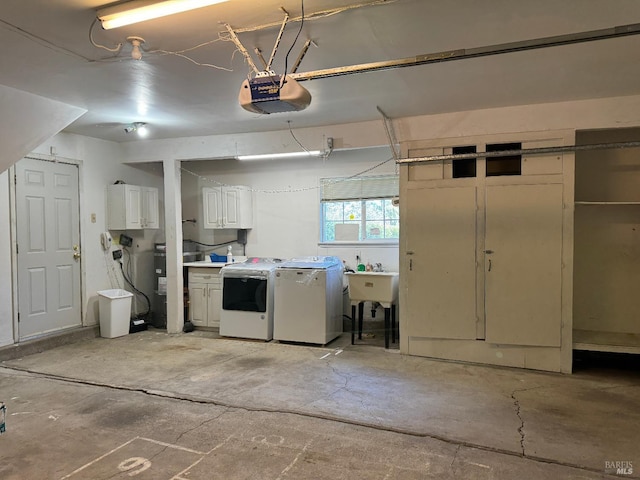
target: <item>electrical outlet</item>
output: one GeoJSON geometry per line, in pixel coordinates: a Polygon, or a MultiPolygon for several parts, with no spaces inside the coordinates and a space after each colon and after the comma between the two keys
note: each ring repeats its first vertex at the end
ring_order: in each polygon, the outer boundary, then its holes
{"type": "Polygon", "coordinates": [[[114,260],[118,260],[122,258],[123,254],[122,255],[122,250],[118,249],[119,250],[115,250],[112,252],[113,258],[114,260]]]}

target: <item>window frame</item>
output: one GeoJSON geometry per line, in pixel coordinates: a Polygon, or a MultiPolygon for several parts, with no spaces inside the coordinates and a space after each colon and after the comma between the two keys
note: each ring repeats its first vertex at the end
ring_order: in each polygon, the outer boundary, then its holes
{"type": "Polygon", "coordinates": [[[351,178],[331,178],[321,179],[319,218],[320,216],[319,244],[327,246],[334,245],[362,245],[366,244],[379,245],[399,245],[399,240],[400,217],[399,212],[393,217],[387,215],[387,208],[397,208],[397,205],[393,205],[393,199],[398,197],[399,179],[398,175],[389,174],[369,177],[351,178]],[[359,224],[359,240],[336,240],[327,239],[327,223],[340,224],[359,224]],[[399,236],[390,238],[367,238],[367,227],[373,222],[380,222],[382,226],[382,233],[386,234],[388,228],[397,228],[399,236]],[[382,200],[382,219],[367,219],[367,213],[368,202],[376,202],[382,200]],[[343,203],[342,219],[331,220],[327,218],[326,206],[331,203],[343,203]],[[350,222],[345,218],[344,203],[359,203],[359,217],[350,222]],[[338,186],[337,193],[330,190],[339,182],[352,182],[352,185],[346,185],[338,186]]]}

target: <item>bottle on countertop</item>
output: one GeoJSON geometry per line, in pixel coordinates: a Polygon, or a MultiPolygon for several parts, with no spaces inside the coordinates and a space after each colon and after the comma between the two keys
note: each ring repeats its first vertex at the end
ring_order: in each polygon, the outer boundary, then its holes
{"type": "Polygon", "coordinates": [[[232,263],[233,261],[232,247],[233,246],[229,245],[227,251],[227,263],[232,263]]]}

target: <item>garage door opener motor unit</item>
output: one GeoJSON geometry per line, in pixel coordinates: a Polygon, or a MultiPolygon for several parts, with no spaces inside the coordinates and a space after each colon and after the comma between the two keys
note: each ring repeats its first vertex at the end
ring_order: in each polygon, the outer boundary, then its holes
{"type": "Polygon", "coordinates": [[[239,103],[244,109],[254,113],[265,114],[298,111],[305,109],[311,103],[311,94],[295,80],[288,75],[282,76],[273,74],[273,72],[260,72],[255,78],[244,80],[239,93],[239,103]]]}

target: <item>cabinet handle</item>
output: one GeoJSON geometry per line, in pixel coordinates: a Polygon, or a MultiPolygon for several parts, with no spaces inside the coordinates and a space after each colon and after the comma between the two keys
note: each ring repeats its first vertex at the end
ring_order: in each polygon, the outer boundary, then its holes
{"type": "Polygon", "coordinates": [[[488,271],[490,272],[492,268],[492,262],[490,258],[489,260],[488,271]]]}
{"type": "Polygon", "coordinates": [[[409,262],[409,270],[412,271],[412,259],[410,259],[409,262]]]}

